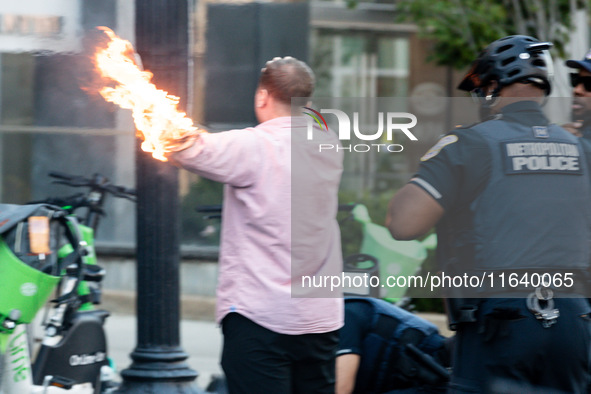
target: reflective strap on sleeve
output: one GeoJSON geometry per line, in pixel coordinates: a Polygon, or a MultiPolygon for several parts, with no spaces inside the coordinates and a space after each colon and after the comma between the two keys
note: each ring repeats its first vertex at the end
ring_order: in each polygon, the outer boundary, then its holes
{"type": "Polygon", "coordinates": [[[410,180],[411,183],[414,183],[421,187],[430,194],[431,194],[433,198],[437,199],[437,200],[442,198],[442,196],[440,192],[431,185],[431,184],[424,180],[420,178],[415,177],[410,180]]]}

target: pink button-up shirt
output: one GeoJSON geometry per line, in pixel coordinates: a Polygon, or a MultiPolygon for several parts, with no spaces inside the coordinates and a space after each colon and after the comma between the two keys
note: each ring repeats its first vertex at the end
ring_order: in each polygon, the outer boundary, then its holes
{"type": "Polygon", "coordinates": [[[337,291],[331,292],[327,287],[311,289],[301,287],[302,275],[339,275],[342,267],[339,230],[336,218],[338,203],[338,187],[342,170],[342,152],[319,152],[319,142],[337,144],[336,136],[331,132],[314,130],[314,141],[308,141],[306,124],[303,119],[287,117],[281,117],[260,124],[256,127],[202,135],[193,146],[173,155],[173,160],[192,172],[211,179],[225,183],[216,314],[219,323],[227,313],[237,312],[266,328],[279,333],[295,335],[300,334],[329,332],[340,328],[343,323],[343,299],[337,291]]]}

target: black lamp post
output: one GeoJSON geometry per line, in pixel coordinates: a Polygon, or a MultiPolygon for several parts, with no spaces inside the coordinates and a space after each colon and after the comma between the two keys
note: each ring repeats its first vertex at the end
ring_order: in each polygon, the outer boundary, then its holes
{"type": "MultiPolygon", "coordinates": [[[[137,344],[131,355],[132,365],[120,373],[124,381],[118,391],[128,393],[200,393],[194,382],[198,374],[185,363],[188,356],[180,346],[179,234],[178,170],[171,165],[152,158],[150,154],[140,151],[138,142],[136,161],[137,198],[137,344]]],[[[142,60],[144,68],[154,74],[153,81],[158,87],[184,99],[187,97],[188,77],[188,0],[137,0],[136,5],[136,49],[142,60]]]]}

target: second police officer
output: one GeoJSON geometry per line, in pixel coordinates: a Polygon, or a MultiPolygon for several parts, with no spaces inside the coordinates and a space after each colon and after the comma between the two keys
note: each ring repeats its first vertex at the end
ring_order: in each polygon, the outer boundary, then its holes
{"type": "Polygon", "coordinates": [[[589,370],[591,337],[590,308],[585,296],[583,272],[588,270],[591,253],[591,180],[589,148],[585,141],[550,123],[540,108],[551,91],[551,60],[546,50],[552,45],[527,36],[508,36],[492,43],[480,54],[458,88],[471,92],[481,100],[481,112],[491,114],[486,121],[448,133],[422,157],[418,172],[391,200],[386,224],[396,239],[415,239],[437,225],[439,267],[446,272],[469,273],[533,272],[553,274],[576,273],[576,283],[568,294],[540,288],[523,287],[496,289],[498,294],[464,295],[447,299],[450,323],[457,331],[450,388],[452,392],[485,392],[505,393],[528,392],[554,392],[587,393],[591,379],[589,370]]]}
{"type": "Polygon", "coordinates": [[[582,60],[566,60],[565,65],[577,71],[569,74],[573,96],[571,108],[572,123],[562,126],[566,129],[576,135],[591,140],[591,49],[582,60]]]}

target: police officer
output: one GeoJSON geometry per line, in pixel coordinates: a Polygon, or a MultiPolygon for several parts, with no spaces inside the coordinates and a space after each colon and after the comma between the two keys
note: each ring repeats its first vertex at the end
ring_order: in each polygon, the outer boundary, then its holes
{"type": "Polygon", "coordinates": [[[572,122],[563,126],[567,130],[580,137],[591,139],[591,49],[582,60],[567,60],[565,65],[578,71],[570,74],[570,81],[573,88],[572,115],[572,122]]]}
{"type": "Polygon", "coordinates": [[[337,373],[336,394],[364,393],[362,394],[383,393],[445,392],[449,373],[445,367],[449,366],[449,351],[450,341],[441,335],[435,325],[403,309],[383,300],[369,297],[365,298],[345,298],[345,324],[339,331],[340,340],[336,363],[337,373]]]}
{"type": "Polygon", "coordinates": [[[457,329],[450,392],[553,392],[586,393],[591,379],[589,370],[591,337],[590,308],[585,298],[569,298],[573,292],[585,296],[583,272],[588,271],[591,252],[591,186],[587,144],[560,127],[550,124],[542,112],[541,105],[551,90],[550,61],[546,51],[552,45],[527,36],[509,36],[493,42],[480,54],[458,88],[476,94],[490,118],[480,123],[450,132],[422,157],[419,171],[391,200],[386,224],[396,239],[414,239],[437,224],[439,265],[444,272],[501,274],[529,274],[533,269],[538,275],[570,272],[577,275],[568,297],[562,299],[560,282],[555,290],[529,287],[525,281],[513,288],[499,282],[484,296],[461,293],[459,298],[447,298],[450,327],[457,329]]]}

